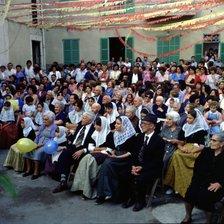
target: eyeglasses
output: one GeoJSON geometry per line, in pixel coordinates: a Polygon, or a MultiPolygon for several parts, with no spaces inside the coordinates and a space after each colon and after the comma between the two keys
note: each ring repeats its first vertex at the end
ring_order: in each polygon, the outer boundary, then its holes
{"type": "Polygon", "coordinates": [[[220,140],[212,139],[211,140],[211,141],[216,142],[218,142],[220,140]]]}

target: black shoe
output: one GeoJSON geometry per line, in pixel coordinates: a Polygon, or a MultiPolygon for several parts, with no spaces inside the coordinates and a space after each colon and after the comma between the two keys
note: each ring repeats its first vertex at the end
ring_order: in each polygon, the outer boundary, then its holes
{"type": "Polygon", "coordinates": [[[134,205],[133,210],[135,212],[137,212],[141,210],[145,207],[145,203],[140,202],[142,203],[137,202],[139,203],[135,203],[135,207],[134,205]]]}
{"type": "Polygon", "coordinates": [[[188,224],[192,223],[192,218],[190,218],[190,219],[186,221],[182,221],[181,224],[188,224]]]}
{"type": "Polygon", "coordinates": [[[82,194],[82,200],[88,200],[89,198],[82,194]]]}
{"type": "Polygon", "coordinates": [[[35,180],[35,179],[39,178],[40,175],[32,175],[31,180],[35,180]]]}
{"type": "Polygon", "coordinates": [[[95,202],[96,205],[100,205],[104,203],[105,201],[105,197],[104,197],[101,196],[97,198],[95,202]]]}
{"type": "Polygon", "coordinates": [[[65,181],[61,181],[61,183],[51,192],[54,193],[58,193],[68,189],[67,182],[65,181]]]}
{"type": "Polygon", "coordinates": [[[25,177],[29,176],[33,173],[30,171],[28,172],[26,172],[21,176],[25,177]]]}
{"type": "Polygon", "coordinates": [[[122,204],[122,208],[128,208],[134,205],[135,201],[134,203],[134,200],[130,198],[130,199],[127,200],[127,201],[122,204]]]}

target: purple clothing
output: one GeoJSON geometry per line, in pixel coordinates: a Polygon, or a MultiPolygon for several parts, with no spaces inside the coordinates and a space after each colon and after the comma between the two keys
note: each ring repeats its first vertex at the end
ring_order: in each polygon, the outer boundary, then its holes
{"type": "MultiPolygon", "coordinates": [[[[40,136],[41,138],[41,133],[43,132],[46,127],[44,124],[42,125],[41,125],[38,133],[34,141],[37,145],[39,142],[40,136]]],[[[57,129],[57,125],[53,124],[50,126],[50,134],[52,141],[55,136],[55,130],[57,129]]]]}

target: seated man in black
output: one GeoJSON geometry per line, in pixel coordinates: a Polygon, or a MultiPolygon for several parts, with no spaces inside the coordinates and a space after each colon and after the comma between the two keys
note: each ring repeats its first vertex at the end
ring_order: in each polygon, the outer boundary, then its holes
{"type": "MultiPolygon", "coordinates": [[[[145,197],[147,189],[153,186],[155,180],[162,175],[163,162],[164,150],[164,142],[160,136],[154,131],[157,121],[157,117],[152,114],[147,114],[142,121],[141,125],[143,132],[139,134],[136,138],[136,147],[135,154],[133,154],[133,163],[131,173],[130,183],[126,182],[127,186],[132,185],[131,192],[129,192],[129,199],[124,203],[122,205],[123,208],[127,208],[131,206],[135,203],[134,208],[133,206],[133,211],[138,211],[145,207],[145,197]]],[[[129,189],[130,187],[125,188],[129,189]]]]}
{"type": "Polygon", "coordinates": [[[91,136],[93,133],[95,129],[94,128],[93,121],[95,117],[94,113],[88,112],[84,112],[86,113],[83,113],[82,119],[77,128],[72,139],[71,144],[68,148],[62,152],[58,160],[58,165],[57,163],[56,171],[60,177],[60,183],[53,191],[53,193],[57,193],[63,191],[67,189],[67,180],[70,170],[71,165],[75,165],[74,166],[73,170],[77,168],[79,163],[82,158],[88,151],[88,145],[92,140],[91,136]]]}

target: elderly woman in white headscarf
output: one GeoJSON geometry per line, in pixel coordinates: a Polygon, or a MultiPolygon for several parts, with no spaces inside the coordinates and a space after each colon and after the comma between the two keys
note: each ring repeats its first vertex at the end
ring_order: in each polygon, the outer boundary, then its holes
{"type": "Polygon", "coordinates": [[[3,106],[2,110],[0,114],[0,149],[9,149],[9,147],[15,143],[17,139],[18,133],[17,127],[15,121],[15,116],[13,108],[13,106],[10,102],[6,101],[3,106]]]}
{"type": "MultiPolygon", "coordinates": [[[[6,159],[3,166],[13,168],[15,171],[20,172],[24,171],[25,160],[22,153],[20,153],[20,152],[16,146],[16,144],[13,144],[10,148],[7,155],[6,159]]],[[[20,134],[19,138],[28,138],[34,141],[35,137],[36,137],[35,132],[35,126],[31,118],[27,117],[26,117],[22,119],[21,118],[21,122],[22,132],[18,134],[20,134]]]]}
{"type": "Polygon", "coordinates": [[[95,130],[91,137],[94,143],[89,145],[88,149],[90,153],[85,156],[80,162],[78,167],[76,171],[72,187],[71,186],[71,191],[76,191],[83,190],[83,198],[91,198],[91,199],[96,197],[96,188],[94,187],[96,182],[99,169],[104,160],[108,157],[108,151],[110,154],[109,148],[114,148],[113,139],[113,135],[110,131],[110,127],[108,122],[105,117],[100,116],[95,120],[94,124],[95,130]]]}
{"type": "Polygon", "coordinates": [[[102,204],[106,200],[112,197],[116,198],[118,195],[118,191],[119,179],[120,179],[131,170],[131,158],[132,150],[136,147],[132,147],[135,145],[135,136],[136,132],[129,118],[125,116],[121,116],[116,119],[115,127],[115,131],[113,136],[114,146],[113,150],[109,156],[102,165],[100,170],[98,183],[97,188],[97,196],[96,204],[102,204]]]}
{"type": "Polygon", "coordinates": [[[188,112],[187,119],[187,123],[183,127],[178,139],[179,140],[177,148],[179,149],[174,152],[164,179],[164,184],[171,187],[183,197],[184,197],[191,180],[193,173],[194,164],[196,159],[204,148],[205,144],[205,136],[208,132],[208,127],[202,114],[197,109],[193,109],[188,112]]]}
{"type": "Polygon", "coordinates": [[[35,142],[37,145],[37,149],[31,152],[24,154],[24,156],[26,160],[26,171],[23,175],[23,177],[29,176],[29,175],[33,174],[31,178],[33,180],[38,178],[40,174],[39,166],[40,162],[45,160],[46,156],[45,152],[44,151],[44,145],[48,140],[52,140],[55,136],[55,130],[58,126],[54,124],[55,117],[54,113],[50,111],[46,111],[44,114],[44,124],[40,127],[39,131],[35,140],[35,142]],[[31,164],[32,160],[34,164],[34,173],[33,173],[31,168],[32,168],[31,164]]]}

